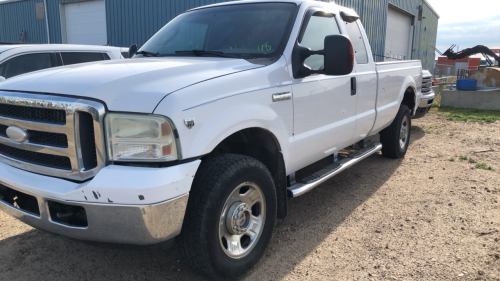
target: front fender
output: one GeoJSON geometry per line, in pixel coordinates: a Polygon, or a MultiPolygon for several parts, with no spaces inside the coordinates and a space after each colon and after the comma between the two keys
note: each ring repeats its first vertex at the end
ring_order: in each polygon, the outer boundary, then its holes
{"type": "Polygon", "coordinates": [[[176,127],[179,135],[180,148],[183,159],[199,157],[212,152],[215,147],[230,135],[247,128],[259,128],[269,131],[277,141],[284,157],[285,163],[288,161],[293,140],[293,100],[288,100],[273,102],[272,95],[278,93],[292,92],[285,60],[281,59],[273,64],[265,67],[221,77],[191,86],[167,96],[158,106],[154,113],[169,117],[176,127]],[[184,119],[194,119],[195,124],[191,129],[184,124],[184,119]]]}
{"type": "MultiPolygon", "coordinates": [[[[270,107],[259,104],[243,104],[229,105],[228,103],[227,107],[221,105],[218,109],[211,110],[213,106],[209,106],[204,110],[209,110],[217,113],[207,116],[205,120],[201,120],[198,128],[189,133],[192,135],[189,147],[183,145],[182,147],[186,157],[210,153],[218,144],[231,135],[244,129],[251,128],[260,128],[269,131],[277,140],[285,155],[288,155],[287,147],[288,137],[287,122],[281,118],[277,112],[270,107]]],[[[289,101],[290,106],[291,108],[291,101],[289,101]]]]}
{"type": "Polygon", "coordinates": [[[417,108],[420,100],[419,101],[420,96],[418,94],[416,80],[416,78],[410,75],[405,78],[405,79],[402,84],[402,87],[400,88],[398,100],[398,104],[401,104],[404,98],[405,93],[408,88],[412,88],[414,93],[414,105],[413,111],[410,107],[410,110],[412,110],[413,114],[415,113],[417,108]]]}

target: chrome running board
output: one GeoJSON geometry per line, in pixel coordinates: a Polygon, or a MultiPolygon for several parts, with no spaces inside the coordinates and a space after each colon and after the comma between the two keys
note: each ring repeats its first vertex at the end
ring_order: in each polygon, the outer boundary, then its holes
{"type": "Polygon", "coordinates": [[[321,184],[340,173],[352,167],[353,165],[378,152],[382,149],[382,144],[376,143],[355,152],[347,156],[346,158],[334,163],[319,171],[306,177],[288,188],[288,197],[294,198],[303,195],[311,190],[321,184]]]}

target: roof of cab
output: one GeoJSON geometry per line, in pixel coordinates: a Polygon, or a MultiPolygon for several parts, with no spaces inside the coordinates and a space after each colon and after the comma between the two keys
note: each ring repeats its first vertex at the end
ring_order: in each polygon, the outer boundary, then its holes
{"type": "Polygon", "coordinates": [[[225,2],[214,4],[199,7],[188,10],[189,11],[197,10],[199,9],[203,9],[209,7],[223,6],[230,5],[242,4],[257,3],[267,3],[265,2],[274,3],[278,2],[289,3],[294,3],[298,5],[299,5],[304,2],[317,2],[320,0],[242,0],[238,1],[235,1],[225,2]]]}

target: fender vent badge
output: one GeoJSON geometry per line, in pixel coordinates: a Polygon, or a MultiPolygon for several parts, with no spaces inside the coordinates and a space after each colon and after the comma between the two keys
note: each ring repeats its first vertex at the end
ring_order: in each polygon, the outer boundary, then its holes
{"type": "Polygon", "coordinates": [[[184,118],[184,123],[190,130],[193,126],[194,128],[195,123],[195,119],[193,118],[186,118],[185,120],[184,118]]]}

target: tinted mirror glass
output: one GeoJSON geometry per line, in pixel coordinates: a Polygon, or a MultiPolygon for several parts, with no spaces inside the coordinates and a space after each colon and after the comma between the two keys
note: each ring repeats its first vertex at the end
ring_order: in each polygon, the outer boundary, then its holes
{"type": "Polygon", "coordinates": [[[324,41],[325,48],[324,63],[325,67],[324,70],[326,75],[338,76],[350,74],[352,72],[354,64],[354,52],[352,44],[350,40],[346,36],[342,35],[332,35],[326,37],[324,41]]]}

